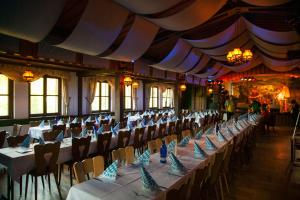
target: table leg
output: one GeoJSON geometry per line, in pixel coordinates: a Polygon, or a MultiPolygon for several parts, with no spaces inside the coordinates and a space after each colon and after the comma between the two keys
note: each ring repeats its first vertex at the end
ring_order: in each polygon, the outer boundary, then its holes
{"type": "Polygon", "coordinates": [[[7,172],[7,199],[10,199],[10,179],[11,179],[9,174],[7,172]]]}
{"type": "Polygon", "coordinates": [[[14,181],[15,180],[11,179],[11,200],[14,200],[14,181]]]}

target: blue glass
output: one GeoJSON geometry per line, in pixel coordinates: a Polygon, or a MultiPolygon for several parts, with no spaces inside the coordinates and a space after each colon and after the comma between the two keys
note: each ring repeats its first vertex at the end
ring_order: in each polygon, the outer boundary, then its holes
{"type": "Polygon", "coordinates": [[[160,162],[162,163],[166,163],[167,159],[167,147],[164,140],[162,141],[162,145],[160,149],[160,162]]]}

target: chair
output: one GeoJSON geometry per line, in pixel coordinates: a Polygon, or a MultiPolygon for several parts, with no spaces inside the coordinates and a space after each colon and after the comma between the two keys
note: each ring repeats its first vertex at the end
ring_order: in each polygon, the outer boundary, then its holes
{"type": "Polygon", "coordinates": [[[87,130],[93,130],[94,122],[86,122],[85,127],[87,130]]]}
{"type": "Polygon", "coordinates": [[[107,119],[101,119],[100,121],[100,125],[108,125],[110,121],[107,119]]]}
{"type": "Polygon", "coordinates": [[[176,123],[176,128],[175,126],[176,134],[177,135],[179,140],[181,139],[180,136],[181,138],[182,126],[182,120],[177,120],[176,123]]]}
{"type": "Polygon", "coordinates": [[[156,132],[156,125],[151,125],[153,126],[148,126],[147,129],[147,141],[150,141],[154,139],[156,135],[155,136],[156,132]]]}
{"type": "Polygon", "coordinates": [[[56,129],[58,130],[54,130],[47,132],[46,131],[43,135],[44,139],[44,141],[55,141],[55,140],[60,133],[60,130],[56,129]]]}
{"type": "Polygon", "coordinates": [[[56,186],[61,200],[62,198],[61,193],[58,184],[57,162],[59,154],[60,144],[61,143],[47,143],[49,144],[41,145],[35,145],[34,148],[35,165],[35,169],[31,170],[26,176],[26,183],[25,198],[27,197],[28,183],[29,174],[35,177],[35,199],[37,199],[38,183],[37,177],[41,176],[48,176],[48,179],[49,191],[51,191],[50,178],[50,174],[53,174],[55,179],[56,186]]]}
{"type": "Polygon", "coordinates": [[[81,129],[81,124],[79,123],[70,123],[70,129],[77,127],[80,127],[81,129]]]}
{"type": "Polygon", "coordinates": [[[70,129],[70,130],[72,134],[73,137],[77,137],[81,135],[80,134],[82,131],[81,125],[80,127],[76,126],[71,128],[70,129]]]}
{"type": "Polygon", "coordinates": [[[75,178],[77,182],[77,183],[81,183],[87,180],[86,179],[84,168],[84,164],[81,162],[75,162],[73,165],[73,167],[75,178]]]}
{"type": "Polygon", "coordinates": [[[105,132],[111,131],[111,129],[112,125],[108,124],[103,124],[104,133],[105,132]]]}
{"type": "Polygon", "coordinates": [[[22,130],[22,125],[18,124],[14,124],[13,127],[13,134],[11,135],[15,136],[20,135],[20,134],[22,130]]]}
{"type": "Polygon", "coordinates": [[[4,130],[0,131],[0,148],[2,148],[4,144],[6,136],[6,132],[7,131],[4,130]]]}
{"type": "Polygon", "coordinates": [[[121,123],[120,121],[119,128],[122,129],[123,129],[127,127],[127,121],[122,121],[121,123]]]}
{"type": "Polygon", "coordinates": [[[120,148],[126,148],[124,147],[128,146],[130,139],[131,132],[128,130],[124,131],[119,131],[118,136],[118,140],[117,145],[118,143],[117,147],[120,148]]]}
{"type": "Polygon", "coordinates": [[[77,162],[81,161],[87,158],[89,150],[91,138],[89,135],[88,137],[74,138],[72,138],[72,160],[68,161],[60,166],[59,182],[60,184],[61,178],[61,174],[63,170],[63,165],[65,164],[69,167],[70,171],[70,183],[71,187],[73,183],[72,169],[74,163],[77,162]]]}
{"type": "Polygon", "coordinates": [[[160,124],[159,127],[158,134],[158,138],[162,138],[166,136],[167,135],[166,132],[166,123],[162,123],[164,124],[160,124]]]}
{"type": "Polygon", "coordinates": [[[53,131],[57,131],[56,130],[60,132],[63,131],[65,134],[66,128],[66,124],[62,124],[60,125],[53,125],[52,128],[53,131]]]}
{"type": "Polygon", "coordinates": [[[12,136],[7,137],[7,142],[9,147],[16,147],[20,145],[28,135],[29,134],[24,135],[20,136],[22,135],[12,136]]]}
{"type": "Polygon", "coordinates": [[[182,132],[182,138],[187,137],[187,136],[191,137],[191,131],[188,129],[184,130],[182,132]]]}
{"type": "Polygon", "coordinates": [[[206,170],[209,170],[209,168],[207,165],[206,167],[197,169],[195,173],[195,177],[194,182],[191,188],[191,195],[189,199],[190,200],[195,200],[200,199],[202,187],[205,180],[206,170]]]}
{"type": "Polygon", "coordinates": [[[114,126],[115,124],[115,119],[113,118],[109,121],[109,125],[114,126]]]}
{"type": "Polygon", "coordinates": [[[158,138],[154,141],[156,141],[156,146],[158,150],[159,150],[162,145],[162,141],[161,138],[158,138]]]}
{"type": "Polygon", "coordinates": [[[100,134],[98,135],[97,142],[97,155],[99,155],[103,156],[105,162],[105,166],[109,165],[108,164],[110,150],[110,146],[112,137],[112,132],[105,132],[107,133],[100,134]]]}
{"type": "Polygon", "coordinates": [[[168,135],[171,135],[176,133],[176,123],[174,122],[169,122],[168,133],[168,135]]]}
{"type": "Polygon", "coordinates": [[[223,166],[221,168],[221,173],[220,178],[221,180],[219,181],[222,181],[222,177],[226,187],[227,193],[229,193],[229,189],[228,184],[227,175],[229,172],[229,166],[230,162],[233,149],[234,145],[233,142],[228,145],[226,154],[223,162],[223,166]]]}
{"type": "Polygon", "coordinates": [[[157,152],[158,152],[157,145],[156,144],[156,140],[150,140],[152,141],[148,141],[148,148],[151,154],[153,154],[157,152]]]}
{"type": "Polygon", "coordinates": [[[93,161],[92,158],[87,158],[83,160],[82,163],[84,167],[84,171],[88,179],[90,179],[90,173],[93,173],[94,171],[93,161]]]}
{"type": "Polygon", "coordinates": [[[167,135],[165,138],[165,142],[167,146],[172,140],[172,136],[171,135],[167,135]]]}
{"type": "Polygon", "coordinates": [[[182,130],[184,130],[189,129],[189,124],[188,126],[189,122],[189,119],[187,118],[185,118],[183,122],[182,130]]]}
{"type": "Polygon", "coordinates": [[[179,189],[171,189],[171,190],[167,192],[166,199],[167,200],[172,200],[176,199],[183,200],[187,199],[188,189],[189,191],[190,180],[188,180],[187,183],[181,185],[179,189]]]}
{"type": "Polygon", "coordinates": [[[102,156],[96,156],[92,158],[93,164],[93,177],[96,177],[102,174],[104,170],[105,163],[104,162],[104,157],[102,156]]]}
{"type": "Polygon", "coordinates": [[[120,149],[113,150],[112,153],[112,159],[113,161],[118,160],[119,162],[119,164],[124,163],[126,159],[125,154],[125,149],[123,148],[118,148],[120,149]]]}
{"type": "Polygon", "coordinates": [[[125,148],[125,159],[126,165],[128,165],[134,163],[135,159],[134,148],[133,146],[128,146],[126,147],[125,148]]]}
{"type": "Polygon", "coordinates": [[[143,148],[143,138],[145,130],[145,128],[135,128],[134,135],[134,141],[133,146],[135,151],[138,150],[140,154],[142,152],[143,148]]]}

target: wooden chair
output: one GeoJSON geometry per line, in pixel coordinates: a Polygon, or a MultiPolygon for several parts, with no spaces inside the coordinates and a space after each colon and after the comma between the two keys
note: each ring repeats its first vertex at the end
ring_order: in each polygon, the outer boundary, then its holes
{"type": "Polygon", "coordinates": [[[197,169],[195,173],[195,177],[194,182],[191,188],[191,195],[189,199],[190,200],[196,200],[201,199],[201,192],[203,184],[205,180],[206,170],[210,169],[209,168],[207,165],[206,167],[197,169]]]}
{"type": "Polygon", "coordinates": [[[4,130],[0,131],[0,148],[2,148],[4,144],[6,136],[6,132],[7,131],[4,130]]]}
{"type": "Polygon", "coordinates": [[[187,137],[187,136],[191,137],[191,131],[188,129],[184,130],[182,132],[182,137],[181,138],[187,137]]]}
{"type": "Polygon", "coordinates": [[[72,138],[72,160],[68,161],[60,166],[60,171],[59,180],[59,184],[61,179],[61,174],[63,170],[63,165],[65,164],[69,167],[70,173],[70,184],[72,187],[73,181],[72,168],[74,163],[77,162],[81,161],[87,158],[88,158],[88,154],[90,145],[91,138],[89,135],[88,137],[76,138],[72,138]]]}
{"type": "Polygon", "coordinates": [[[55,140],[60,133],[61,131],[57,129],[55,130],[51,130],[53,131],[46,132],[43,134],[44,140],[45,141],[55,141],[55,140]]]}
{"type": "Polygon", "coordinates": [[[233,142],[228,145],[226,154],[224,160],[222,164],[221,170],[220,174],[221,173],[219,178],[221,179],[220,182],[221,180],[222,182],[222,178],[225,184],[227,193],[229,193],[229,189],[227,176],[229,173],[229,166],[230,162],[233,149],[234,145],[233,142]]]}
{"type": "Polygon", "coordinates": [[[100,125],[108,125],[110,121],[107,119],[101,119],[100,121],[100,125]]]}
{"type": "Polygon", "coordinates": [[[75,127],[70,128],[71,133],[73,137],[79,137],[81,132],[82,132],[82,130],[81,126],[79,127],[75,126],[75,127]]]}
{"type": "Polygon", "coordinates": [[[114,126],[115,124],[115,119],[113,117],[109,122],[110,127],[111,126],[114,126]]]}
{"type": "Polygon", "coordinates": [[[160,149],[162,145],[162,141],[161,138],[158,138],[154,141],[156,141],[156,146],[158,150],[160,149]]]}
{"type": "Polygon", "coordinates": [[[185,118],[183,122],[182,130],[184,130],[189,129],[189,119],[185,118]]]}
{"type": "Polygon", "coordinates": [[[125,159],[126,165],[128,165],[134,163],[135,159],[134,148],[133,146],[128,146],[126,147],[125,148],[125,159]]]}
{"type": "Polygon", "coordinates": [[[121,163],[124,163],[126,159],[125,154],[125,149],[123,148],[118,148],[120,149],[113,150],[112,153],[112,161],[118,160],[119,161],[119,165],[121,165],[121,163]]]}
{"type": "Polygon", "coordinates": [[[176,123],[174,122],[169,122],[168,131],[168,135],[171,135],[176,133],[176,123]]]}
{"type": "Polygon", "coordinates": [[[125,148],[127,145],[128,147],[128,145],[130,141],[131,132],[128,130],[129,131],[125,130],[127,131],[123,130],[125,131],[119,131],[118,135],[118,139],[117,146],[119,148],[125,148]]]}
{"type": "Polygon", "coordinates": [[[112,130],[111,129],[112,125],[108,124],[103,124],[103,128],[104,132],[108,132],[112,130]]]}
{"type": "Polygon", "coordinates": [[[77,127],[80,127],[81,129],[81,124],[79,123],[70,123],[70,129],[77,127]]]}
{"type": "Polygon", "coordinates": [[[75,162],[73,165],[73,167],[75,178],[78,184],[86,181],[87,179],[86,180],[86,175],[84,169],[84,164],[81,162],[75,162]]]}
{"type": "Polygon", "coordinates": [[[85,127],[87,130],[93,130],[94,122],[93,121],[91,122],[86,122],[85,127]]]}
{"type": "Polygon", "coordinates": [[[166,125],[168,124],[165,123],[163,123],[159,125],[158,136],[158,138],[162,138],[166,136],[167,135],[166,132],[166,125]]]}
{"type": "Polygon", "coordinates": [[[93,177],[96,177],[102,174],[104,170],[105,166],[104,157],[102,156],[96,156],[92,158],[93,162],[93,177]]]}
{"type": "Polygon", "coordinates": [[[167,192],[166,199],[167,200],[172,200],[176,199],[185,200],[187,199],[188,189],[189,191],[190,180],[188,180],[187,183],[181,185],[179,189],[171,189],[171,190],[167,192]]]}
{"type": "Polygon", "coordinates": [[[60,125],[53,125],[52,128],[53,131],[57,131],[56,130],[60,132],[63,131],[65,134],[66,128],[66,124],[62,124],[60,125]]]}
{"type": "Polygon", "coordinates": [[[157,149],[156,140],[150,140],[152,141],[148,141],[148,148],[151,154],[153,154],[157,152],[158,152],[159,149],[157,149]]]}
{"type": "Polygon", "coordinates": [[[167,146],[172,140],[172,139],[171,135],[167,135],[165,138],[165,142],[167,146]]]}
{"type": "Polygon", "coordinates": [[[42,176],[48,176],[48,179],[49,191],[51,191],[50,178],[50,174],[53,174],[55,179],[56,186],[61,200],[62,198],[61,193],[58,184],[58,179],[57,164],[56,164],[58,159],[60,147],[60,143],[47,143],[49,144],[41,145],[35,145],[34,148],[35,165],[35,169],[31,170],[26,176],[26,182],[25,199],[27,196],[28,185],[28,181],[29,175],[30,175],[34,176],[35,180],[35,199],[37,199],[38,183],[37,177],[42,176]]]}
{"type": "Polygon", "coordinates": [[[143,138],[145,130],[145,128],[135,128],[134,133],[134,141],[133,146],[135,151],[138,150],[140,154],[141,152],[142,154],[143,146],[143,138]]]}
{"type": "Polygon", "coordinates": [[[99,155],[103,156],[105,162],[105,166],[107,166],[108,165],[110,149],[111,142],[112,136],[112,132],[104,132],[106,133],[99,134],[97,140],[97,155],[99,155]]]}
{"type": "Polygon", "coordinates": [[[147,141],[151,141],[151,140],[155,139],[156,135],[156,125],[155,124],[151,126],[148,126],[147,133],[147,141]]]}
{"type": "Polygon", "coordinates": [[[127,127],[127,121],[122,121],[121,123],[120,121],[119,128],[122,129],[123,129],[127,127]]]}
{"type": "Polygon", "coordinates": [[[18,124],[14,124],[13,127],[13,134],[11,135],[15,136],[20,135],[20,134],[22,130],[22,125],[18,124]]]}
{"type": "Polygon", "coordinates": [[[12,136],[7,137],[7,142],[9,147],[16,147],[20,145],[28,135],[29,134],[24,135],[20,136],[22,135],[12,136]]]}
{"type": "Polygon", "coordinates": [[[181,139],[180,136],[181,138],[182,126],[182,120],[177,120],[176,123],[176,128],[175,126],[176,134],[179,140],[181,139]]]}

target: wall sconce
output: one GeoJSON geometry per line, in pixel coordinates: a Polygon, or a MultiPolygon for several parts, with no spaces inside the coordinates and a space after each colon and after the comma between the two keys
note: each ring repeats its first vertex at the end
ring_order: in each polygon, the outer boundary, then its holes
{"type": "Polygon", "coordinates": [[[131,77],[125,77],[124,80],[124,84],[127,85],[131,85],[132,84],[132,80],[131,77]]]}
{"type": "Polygon", "coordinates": [[[132,88],[135,89],[137,89],[139,87],[139,83],[136,81],[135,80],[132,84],[132,88]]]}
{"type": "Polygon", "coordinates": [[[184,90],[185,92],[187,88],[185,83],[182,83],[179,87],[180,91],[184,92],[184,90]]]}
{"type": "Polygon", "coordinates": [[[212,94],[213,93],[213,89],[211,88],[209,88],[208,91],[209,94],[212,94]]]}
{"type": "Polygon", "coordinates": [[[31,70],[25,70],[22,76],[23,78],[26,82],[30,82],[34,79],[34,75],[31,70]]]}

